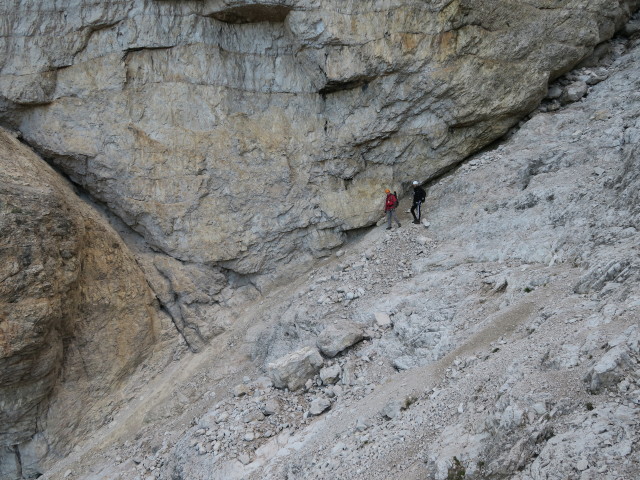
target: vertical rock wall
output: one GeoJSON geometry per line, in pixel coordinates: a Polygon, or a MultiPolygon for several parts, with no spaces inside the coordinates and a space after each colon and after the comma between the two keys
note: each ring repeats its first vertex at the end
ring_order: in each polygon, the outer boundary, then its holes
{"type": "Polygon", "coordinates": [[[2,130],[0,134],[0,244],[2,255],[0,266],[0,441],[0,478],[14,478],[21,472],[26,476],[37,473],[37,467],[28,467],[28,461],[34,464],[53,446],[61,452],[74,443],[77,434],[89,431],[104,420],[104,405],[122,380],[151,353],[159,332],[159,318],[156,303],[146,282],[134,259],[121,239],[102,219],[79,199],[63,179],[39,158],[2,130]]]}
{"type": "Polygon", "coordinates": [[[243,275],[263,274],[322,255],[344,242],[344,232],[372,224],[380,217],[379,193],[387,185],[399,190],[412,179],[425,180],[500,136],[545,95],[548,79],[568,70],[613,33],[639,4],[637,0],[486,2],[477,0],[421,1],[242,1],[114,0],[103,2],[82,1],[66,7],[24,0],[1,4],[5,30],[0,78],[1,121],[20,130],[26,139],[132,227],[152,246],[182,261],[219,265],[243,275]]]}

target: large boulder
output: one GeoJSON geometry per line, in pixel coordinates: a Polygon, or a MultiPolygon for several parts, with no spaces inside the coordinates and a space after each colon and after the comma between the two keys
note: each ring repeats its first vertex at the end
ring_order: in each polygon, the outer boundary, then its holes
{"type": "Polygon", "coordinates": [[[50,2],[28,1],[0,4],[5,27],[0,43],[0,122],[19,130],[26,140],[144,237],[152,247],[186,262],[220,266],[243,275],[264,274],[283,264],[293,268],[342,244],[346,231],[374,224],[379,217],[382,192],[386,185],[399,191],[413,179],[426,180],[501,136],[544,97],[548,82],[587,57],[602,40],[609,39],[639,5],[639,0],[514,1],[438,0],[423,2],[368,0],[346,3],[341,0],[146,1],[140,0],[76,1],[72,10],[50,2]]]}
{"type": "Polygon", "coordinates": [[[319,335],[316,344],[320,351],[325,355],[332,358],[341,352],[357,343],[363,339],[363,332],[361,327],[349,322],[328,325],[319,335]]]}
{"type": "Polygon", "coordinates": [[[157,340],[160,326],[156,302],[135,260],[115,231],[94,211],[78,198],[67,182],[43,161],[4,131],[0,131],[0,237],[2,241],[0,268],[0,423],[0,462],[5,466],[23,462],[21,469],[37,474],[37,460],[45,457],[50,446],[63,453],[73,446],[83,432],[88,432],[105,421],[104,405],[122,380],[150,354],[157,340]],[[48,434],[46,438],[35,434],[44,429],[48,434]]]}
{"type": "Polygon", "coordinates": [[[306,381],[316,375],[324,363],[323,359],[318,350],[312,347],[304,347],[304,348],[286,355],[267,365],[268,374],[276,388],[287,388],[292,391],[300,388],[305,385],[306,381]]]}

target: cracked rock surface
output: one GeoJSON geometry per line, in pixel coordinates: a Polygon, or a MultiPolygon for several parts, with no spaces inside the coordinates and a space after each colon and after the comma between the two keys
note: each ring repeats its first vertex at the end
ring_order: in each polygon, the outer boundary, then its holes
{"type": "Polygon", "coordinates": [[[202,353],[169,364],[165,373],[150,381],[139,401],[117,412],[101,443],[91,442],[49,468],[47,478],[172,479],[432,479],[471,478],[632,480],[639,477],[640,318],[640,173],[638,149],[640,142],[640,51],[636,37],[612,41],[607,62],[574,70],[553,85],[553,94],[504,141],[474,156],[458,168],[428,185],[423,225],[411,225],[406,203],[400,206],[401,228],[387,231],[380,225],[278,290],[245,305],[236,322],[202,353]],[[295,352],[313,350],[327,327],[340,331],[342,325],[358,325],[363,339],[322,362],[299,389],[276,388],[267,374],[269,365],[295,352]],[[574,103],[554,103],[578,77],[590,78],[595,72],[600,81],[587,83],[586,94],[574,103]]]}
{"type": "Polygon", "coordinates": [[[119,397],[120,382],[151,356],[155,346],[169,337],[172,327],[161,313],[145,278],[124,242],[105,220],[82,201],[66,181],[41,159],[3,129],[0,133],[0,232],[2,255],[0,270],[0,470],[0,479],[31,478],[39,472],[41,462],[51,452],[64,451],[79,438],[110,421],[112,413],[123,401],[119,397]]]}
{"type": "MultiPolygon", "coordinates": [[[[221,1],[137,0],[77,1],[70,5],[30,0],[6,0],[0,3],[0,13],[4,19],[0,61],[0,123],[19,131],[27,142],[141,236],[152,248],[188,264],[218,266],[251,277],[259,289],[287,271],[298,272],[345,242],[346,232],[375,224],[378,214],[378,193],[385,185],[402,192],[415,177],[423,182],[501,136],[544,98],[548,81],[571,69],[622,27],[639,4],[638,0],[529,1],[503,0],[487,5],[484,0],[370,0],[346,3],[342,0],[221,1]]],[[[183,311],[176,315],[197,349],[211,337],[207,328],[183,311]]],[[[562,93],[559,102],[574,101],[586,92],[587,84],[579,82],[562,93]]],[[[211,270],[213,283],[220,271],[211,270]]],[[[198,303],[206,311],[213,304],[198,303]]]]}

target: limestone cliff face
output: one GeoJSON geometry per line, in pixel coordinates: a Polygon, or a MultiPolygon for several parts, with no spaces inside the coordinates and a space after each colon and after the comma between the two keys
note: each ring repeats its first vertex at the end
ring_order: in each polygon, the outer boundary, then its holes
{"type": "Polygon", "coordinates": [[[155,300],[132,256],[118,235],[94,212],[79,199],[64,180],[39,158],[2,130],[0,136],[0,236],[2,259],[0,266],[0,478],[30,477],[34,472],[28,470],[53,446],[60,452],[66,451],[80,432],[89,431],[104,420],[106,410],[98,415],[119,382],[147,357],[156,341],[159,325],[155,300]]]}
{"type": "Polygon", "coordinates": [[[425,180],[503,134],[545,96],[548,80],[571,68],[614,32],[640,4],[637,0],[540,0],[528,1],[434,0],[430,1],[256,0],[155,1],[139,0],[78,1],[68,8],[29,0],[4,0],[0,5],[4,26],[0,75],[1,121],[20,131],[26,140],[143,236],[150,245],[182,261],[223,267],[243,275],[262,274],[320,256],[344,242],[346,231],[373,224],[380,216],[380,192],[387,186],[401,191],[412,179],[425,180]]]}
{"type": "MultiPolygon", "coordinates": [[[[193,349],[225,328],[224,308],[252,298],[258,288],[286,270],[324,255],[343,243],[349,231],[372,225],[380,217],[382,188],[402,190],[412,179],[426,181],[503,134],[545,96],[548,81],[576,65],[619,28],[640,5],[640,0],[403,0],[122,0],[59,2],[0,0],[0,123],[18,131],[24,140],[140,235],[148,249],[135,258],[111,227],[75,196],[65,181],[9,135],[0,134],[0,453],[0,478],[35,477],[39,462],[51,447],[69,447],[69,440],[108,420],[110,396],[121,380],[148,356],[157,338],[159,316],[153,295],[160,299],[193,349]]],[[[588,277],[580,285],[580,292],[599,280],[588,277]]]]}

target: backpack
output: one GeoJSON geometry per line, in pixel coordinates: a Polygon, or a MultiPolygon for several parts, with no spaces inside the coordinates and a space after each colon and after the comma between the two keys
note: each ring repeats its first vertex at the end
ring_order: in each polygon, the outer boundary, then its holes
{"type": "Polygon", "coordinates": [[[387,209],[397,208],[399,202],[398,201],[396,192],[387,194],[386,205],[387,209]]]}

